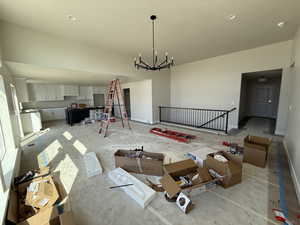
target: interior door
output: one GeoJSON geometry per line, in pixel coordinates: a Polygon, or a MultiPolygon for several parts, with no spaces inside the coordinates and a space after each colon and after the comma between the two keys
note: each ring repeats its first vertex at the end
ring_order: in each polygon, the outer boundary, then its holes
{"type": "Polygon", "coordinates": [[[273,88],[270,86],[258,86],[254,88],[254,104],[252,108],[252,111],[255,116],[262,117],[267,117],[272,118],[273,98],[273,88]]]}

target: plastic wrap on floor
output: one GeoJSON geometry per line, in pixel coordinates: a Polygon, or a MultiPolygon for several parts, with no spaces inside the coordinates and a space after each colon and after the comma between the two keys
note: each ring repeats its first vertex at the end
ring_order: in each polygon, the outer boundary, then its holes
{"type": "Polygon", "coordinates": [[[84,160],[86,167],[87,175],[89,178],[97,175],[102,174],[103,171],[100,163],[97,157],[95,152],[91,152],[84,154],[84,160]]]}
{"type": "Polygon", "coordinates": [[[156,192],[145,184],[124,170],[120,168],[115,168],[117,169],[112,170],[108,175],[111,180],[117,185],[133,184],[133,185],[120,188],[128,195],[134,200],[143,208],[145,208],[155,197],[156,192]]]}

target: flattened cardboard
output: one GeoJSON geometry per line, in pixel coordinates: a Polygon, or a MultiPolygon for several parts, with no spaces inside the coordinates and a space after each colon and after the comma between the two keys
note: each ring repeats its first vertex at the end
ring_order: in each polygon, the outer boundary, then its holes
{"type": "Polygon", "coordinates": [[[51,207],[56,202],[59,197],[59,194],[57,190],[54,182],[51,176],[47,176],[47,177],[36,179],[31,182],[38,182],[38,191],[35,193],[31,192],[27,192],[26,197],[25,204],[36,208],[40,208],[51,207]],[[46,204],[42,205],[43,200],[48,200],[46,204]]]}
{"type": "Polygon", "coordinates": [[[174,197],[183,190],[191,190],[195,188],[199,188],[207,183],[212,181],[212,177],[204,171],[205,169],[201,170],[197,165],[192,159],[187,159],[189,160],[185,160],[178,162],[170,164],[164,166],[166,174],[164,175],[162,179],[160,179],[160,182],[170,198],[174,197]],[[191,176],[195,175],[198,174],[200,178],[200,181],[198,182],[193,183],[191,186],[187,187],[182,187],[178,184],[174,178],[181,176],[191,176]]]}
{"type": "Polygon", "coordinates": [[[271,140],[267,138],[260,137],[254,136],[246,136],[244,140],[244,157],[243,161],[251,164],[256,166],[264,168],[266,165],[268,157],[268,154],[269,148],[271,144],[271,140]]]}
{"type": "Polygon", "coordinates": [[[207,168],[215,170],[218,173],[223,176],[225,176],[221,182],[222,186],[225,188],[232,186],[241,182],[242,178],[242,161],[241,157],[237,156],[234,155],[224,151],[220,151],[216,153],[212,153],[207,155],[207,159],[205,161],[205,165],[207,168]],[[222,162],[215,159],[214,158],[214,154],[219,154],[223,155],[227,160],[228,158],[228,162],[222,162]]]}
{"type": "Polygon", "coordinates": [[[116,168],[120,167],[128,172],[138,173],[141,174],[159,176],[163,176],[164,172],[163,168],[164,156],[164,155],[160,153],[156,153],[146,152],[144,151],[140,154],[142,154],[147,158],[131,158],[126,156],[133,153],[136,151],[128,150],[117,150],[114,155],[115,159],[115,166],[116,168]]]}

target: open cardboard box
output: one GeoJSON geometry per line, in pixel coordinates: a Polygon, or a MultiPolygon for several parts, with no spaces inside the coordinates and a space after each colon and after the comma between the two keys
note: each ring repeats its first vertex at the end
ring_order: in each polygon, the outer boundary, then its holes
{"type": "Polygon", "coordinates": [[[208,168],[199,168],[195,162],[191,159],[187,159],[187,160],[180,161],[175,163],[168,164],[164,166],[165,172],[165,174],[161,180],[160,178],[160,182],[170,198],[173,198],[183,190],[191,190],[197,188],[198,188],[211,182],[214,182],[213,178],[211,177],[207,169],[208,168]],[[197,177],[197,179],[193,181],[191,186],[183,187],[181,187],[179,183],[177,181],[180,176],[188,176],[191,178],[195,176],[197,177]]]}
{"type": "Polygon", "coordinates": [[[271,144],[271,140],[272,139],[255,136],[250,136],[250,135],[244,138],[244,157],[243,161],[259,167],[265,167],[267,162],[268,156],[268,152],[271,144]]]}
{"type": "Polygon", "coordinates": [[[67,199],[67,195],[62,185],[59,181],[55,183],[52,177],[48,175],[49,168],[40,171],[37,178],[27,182],[18,185],[13,188],[10,193],[10,197],[9,202],[7,216],[7,224],[35,225],[58,224],[62,224],[67,225],[75,223],[68,223],[63,221],[71,221],[71,219],[67,219],[64,217],[71,217],[69,212],[67,216],[63,216],[58,212],[65,211],[70,211],[70,207],[67,199]],[[44,197],[49,198],[49,202],[43,207],[33,207],[39,201],[33,201],[32,197],[32,193],[27,193],[27,188],[32,182],[36,182],[38,181],[47,181],[48,187],[44,188],[38,189],[38,197],[34,198],[34,200],[40,199],[44,197]],[[53,220],[51,223],[48,221],[53,220]],[[43,175],[47,175],[47,176],[43,177],[43,175]]]}
{"type": "Polygon", "coordinates": [[[128,172],[138,173],[148,175],[162,176],[164,174],[163,165],[164,159],[164,155],[160,153],[154,153],[142,151],[138,151],[139,155],[140,154],[144,156],[142,158],[130,157],[128,156],[133,155],[138,152],[137,151],[129,150],[117,150],[114,155],[115,159],[115,166],[116,168],[120,167],[128,172]]]}
{"type": "Polygon", "coordinates": [[[215,153],[211,153],[207,155],[207,159],[205,161],[205,165],[208,169],[212,169],[224,177],[221,181],[221,185],[226,188],[232,186],[241,182],[242,178],[242,158],[240,157],[224,151],[220,151],[215,153]],[[219,161],[214,158],[215,154],[219,154],[223,156],[228,160],[227,162],[223,162],[219,161]]]}

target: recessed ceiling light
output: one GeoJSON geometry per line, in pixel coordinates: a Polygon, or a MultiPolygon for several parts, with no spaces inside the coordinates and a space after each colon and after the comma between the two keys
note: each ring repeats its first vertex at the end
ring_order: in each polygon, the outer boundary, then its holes
{"type": "Polygon", "coordinates": [[[230,20],[234,20],[238,17],[234,14],[230,14],[227,18],[230,20]]]}
{"type": "Polygon", "coordinates": [[[76,21],[78,19],[72,15],[67,15],[67,19],[71,21],[76,21]]]}
{"type": "Polygon", "coordinates": [[[282,22],[278,22],[277,25],[277,26],[281,28],[285,26],[286,24],[286,22],[284,21],[280,21],[282,22]]]}

